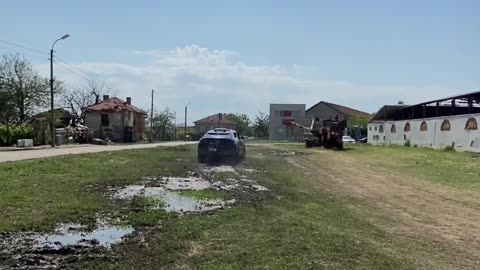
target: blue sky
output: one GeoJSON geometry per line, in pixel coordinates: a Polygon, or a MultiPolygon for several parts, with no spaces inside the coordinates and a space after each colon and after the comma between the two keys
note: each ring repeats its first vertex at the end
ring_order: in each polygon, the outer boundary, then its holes
{"type": "Polygon", "coordinates": [[[33,1],[4,1],[2,8],[0,39],[10,41],[36,50],[45,51],[44,55],[0,42],[0,52],[17,51],[25,54],[44,75],[48,74],[47,54],[52,41],[67,32],[72,36],[56,46],[57,55],[69,63],[74,73],[57,62],[56,73],[70,88],[80,87],[86,83],[84,73],[105,80],[121,97],[132,96],[133,102],[143,108],[148,108],[150,89],[154,88],[157,92],[155,103],[158,110],[167,107],[183,116],[183,104],[190,102],[190,122],[205,115],[221,112],[243,112],[253,115],[259,111],[268,112],[268,103],[305,103],[309,106],[321,100],[325,100],[372,112],[387,103],[394,103],[400,99],[411,103],[480,89],[480,58],[478,52],[480,45],[480,1],[235,1],[33,1]]]}

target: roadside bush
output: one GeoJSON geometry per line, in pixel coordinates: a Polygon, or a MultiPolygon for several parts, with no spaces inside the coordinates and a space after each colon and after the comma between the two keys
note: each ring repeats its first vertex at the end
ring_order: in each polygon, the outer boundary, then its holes
{"type": "Polygon", "coordinates": [[[33,139],[34,135],[33,133],[33,129],[31,126],[23,124],[24,125],[11,126],[8,128],[4,125],[0,125],[0,145],[7,146],[9,146],[15,144],[18,139],[33,139]]]}
{"type": "MultiPolygon", "coordinates": [[[[189,135],[191,141],[198,141],[202,136],[203,135],[195,132],[187,132],[187,135],[189,135]]],[[[178,132],[177,135],[177,139],[180,140],[184,140],[185,138],[185,134],[182,132],[178,132]]]]}
{"type": "Polygon", "coordinates": [[[449,145],[444,148],[444,151],[449,152],[456,152],[455,147],[455,143],[452,143],[452,145],[449,145]]]}

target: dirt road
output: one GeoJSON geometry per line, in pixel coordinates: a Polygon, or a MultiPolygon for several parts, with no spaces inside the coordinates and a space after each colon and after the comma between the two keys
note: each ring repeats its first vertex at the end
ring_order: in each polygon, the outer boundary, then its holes
{"type": "Polygon", "coordinates": [[[421,241],[426,238],[430,243],[438,243],[452,249],[457,250],[457,254],[447,260],[440,254],[438,260],[442,260],[443,268],[480,269],[480,196],[478,192],[458,189],[434,183],[418,177],[408,176],[399,172],[385,172],[368,164],[376,164],[373,160],[363,160],[346,152],[323,151],[319,150],[308,155],[287,157],[288,162],[304,172],[312,186],[329,191],[354,203],[352,207],[356,208],[375,226],[405,241],[421,241]]]}
{"type": "Polygon", "coordinates": [[[197,142],[183,142],[175,141],[173,142],[167,142],[148,144],[117,145],[110,145],[106,146],[96,145],[87,145],[76,147],[67,147],[63,148],[61,147],[53,149],[28,150],[22,151],[0,151],[0,163],[7,162],[23,160],[44,158],[48,157],[66,155],[77,154],[92,153],[114,151],[118,151],[132,149],[139,149],[152,148],[162,146],[176,146],[180,145],[193,144],[197,142]]]}

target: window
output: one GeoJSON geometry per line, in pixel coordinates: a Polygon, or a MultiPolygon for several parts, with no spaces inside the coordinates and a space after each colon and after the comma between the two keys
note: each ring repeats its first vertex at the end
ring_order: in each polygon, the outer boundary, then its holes
{"type": "Polygon", "coordinates": [[[450,122],[448,120],[444,120],[441,125],[441,131],[450,131],[451,129],[450,122]]]}
{"type": "Polygon", "coordinates": [[[383,125],[380,125],[379,128],[379,133],[383,133],[384,132],[384,128],[383,125]]]}
{"type": "Polygon", "coordinates": [[[404,131],[404,132],[408,132],[411,131],[411,128],[409,123],[408,122],[405,124],[404,131]]]}
{"type": "Polygon", "coordinates": [[[107,114],[101,114],[101,125],[104,126],[109,126],[109,115],[107,114]]]}
{"type": "Polygon", "coordinates": [[[424,121],[421,123],[420,130],[421,131],[427,131],[428,129],[427,123],[424,121]]]}
{"type": "Polygon", "coordinates": [[[292,111],[281,111],[281,116],[284,117],[292,117],[292,111]]]}
{"type": "Polygon", "coordinates": [[[369,128],[370,132],[372,129],[371,125],[369,128]]]}
{"type": "Polygon", "coordinates": [[[376,125],[374,128],[374,129],[376,132],[378,128],[377,127],[376,125]]]}
{"type": "Polygon", "coordinates": [[[391,129],[390,133],[391,132],[392,133],[396,133],[396,128],[395,124],[392,124],[391,129]]]}
{"type": "Polygon", "coordinates": [[[477,123],[476,119],[472,117],[468,119],[465,127],[465,130],[476,130],[478,129],[477,124],[477,123]]]}

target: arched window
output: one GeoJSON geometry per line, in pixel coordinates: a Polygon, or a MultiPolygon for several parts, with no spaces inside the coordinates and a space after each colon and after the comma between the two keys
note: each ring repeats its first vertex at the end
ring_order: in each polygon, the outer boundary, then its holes
{"type": "Polygon", "coordinates": [[[409,123],[408,122],[405,124],[404,131],[407,132],[411,131],[411,128],[409,123]]]}
{"type": "Polygon", "coordinates": [[[383,133],[384,132],[384,128],[383,125],[380,125],[379,128],[379,133],[383,133]]]}
{"type": "Polygon", "coordinates": [[[420,130],[421,131],[427,131],[428,129],[427,123],[424,121],[421,123],[420,130]]]}
{"type": "Polygon", "coordinates": [[[465,129],[466,130],[476,130],[478,129],[477,122],[475,118],[471,117],[472,118],[469,118],[466,124],[465,129]]]}
{"type": "Polygon", "coordinates": [[[448,120],[444,120],[441,125],[441,131],[449,131],[451,130],[451,126],[449,121],[448,120]]]}
{"type": "Polygon", "coordinates": [[[396,128],[395,124],[392,124],[391,129],[390,133],[391,132],[392,133],[396,133],[396,128]]]}

